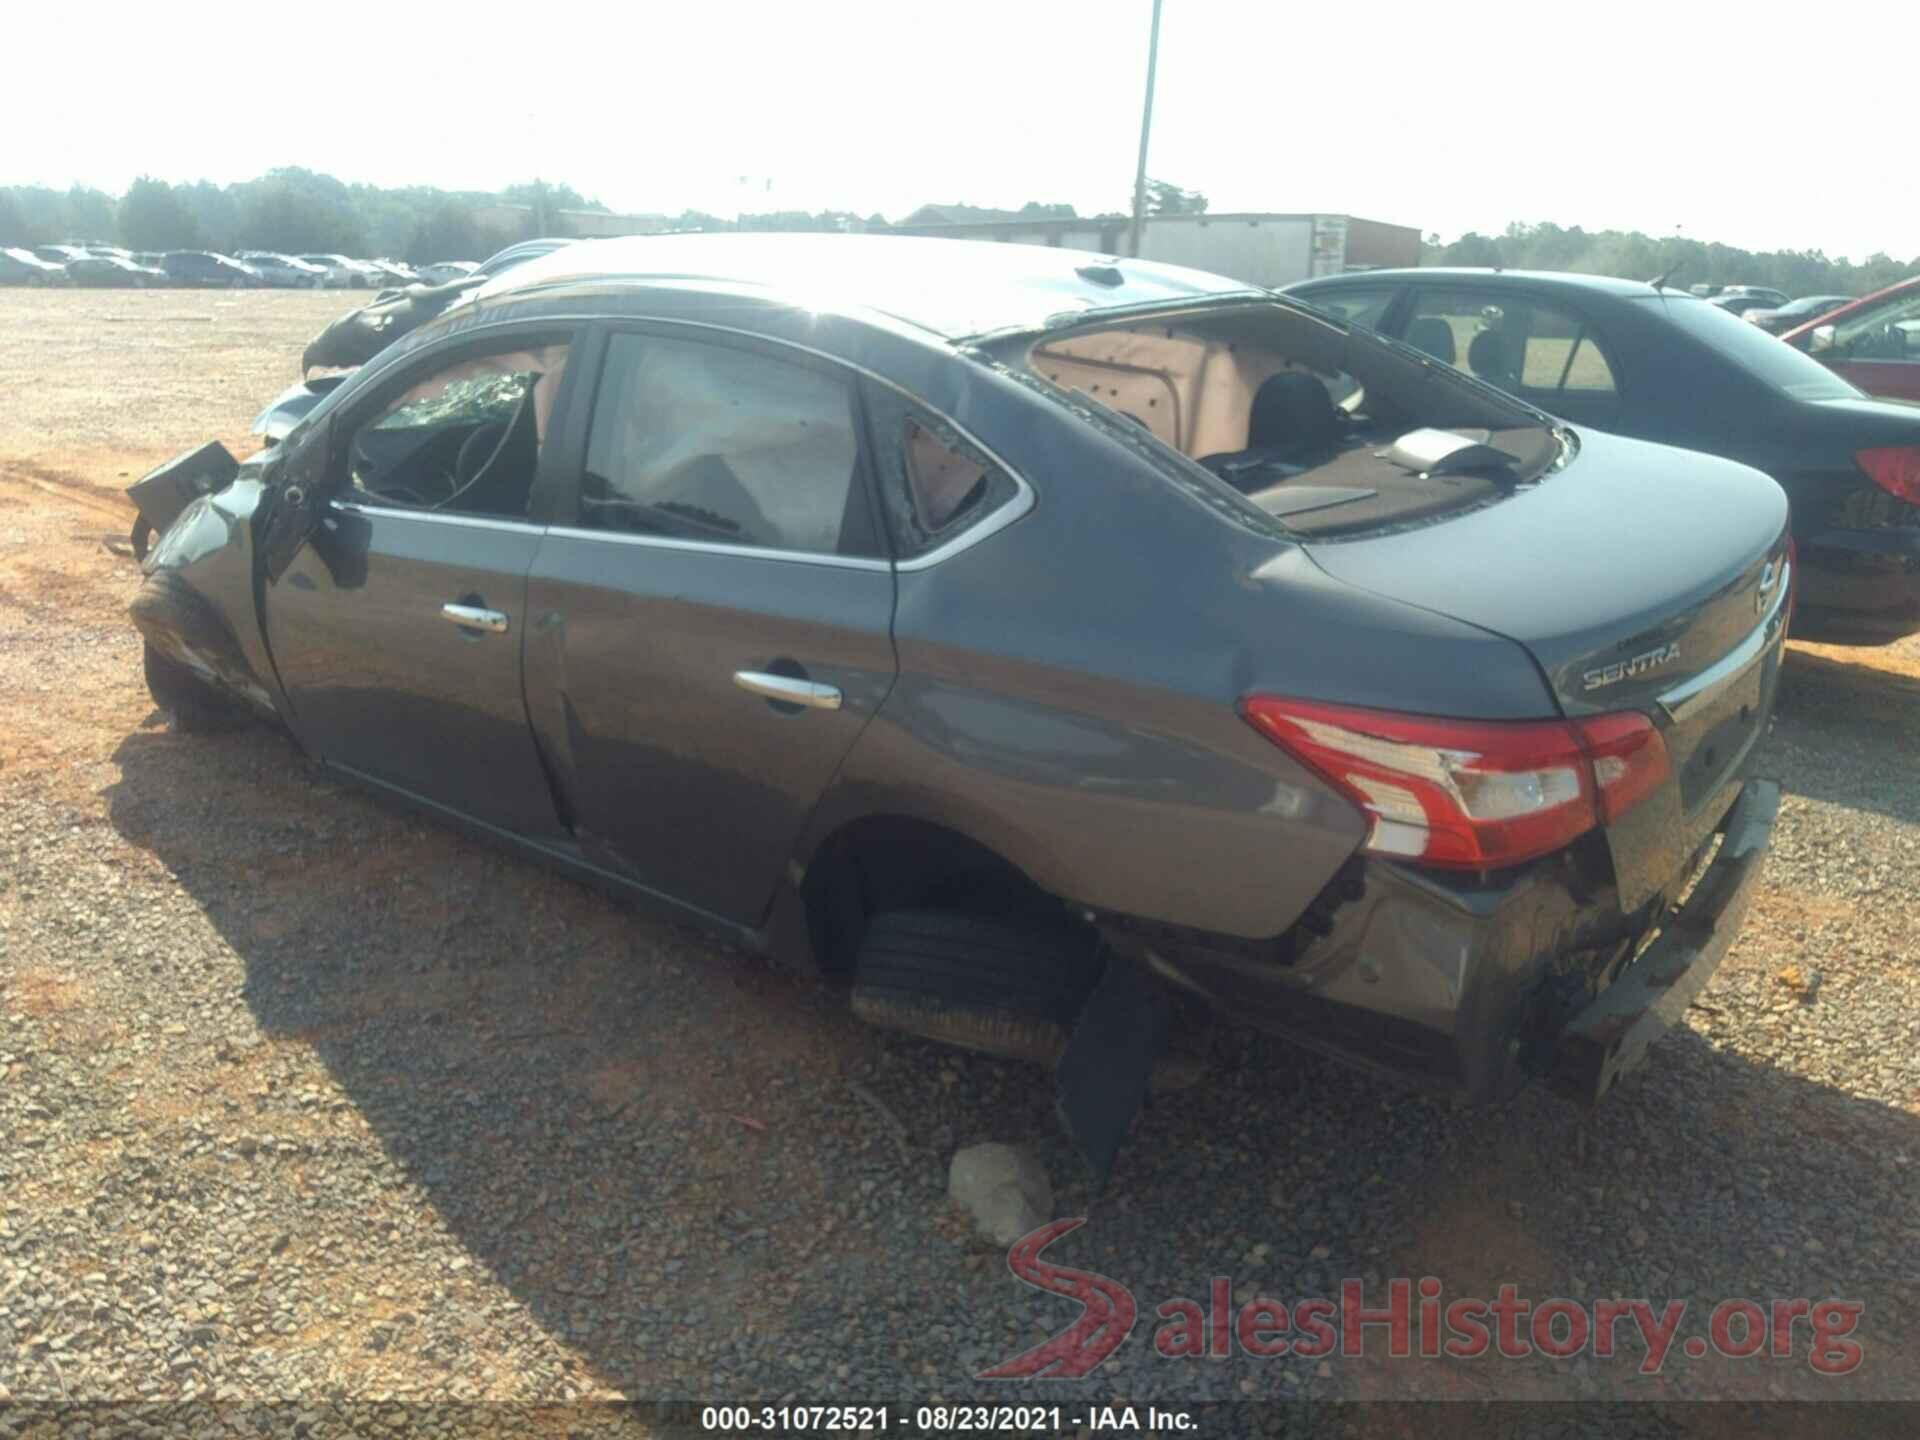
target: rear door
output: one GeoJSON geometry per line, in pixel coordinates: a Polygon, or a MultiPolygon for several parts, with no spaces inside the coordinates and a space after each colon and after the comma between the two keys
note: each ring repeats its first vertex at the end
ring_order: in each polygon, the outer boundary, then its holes
{"type": "Polygon", "coordinates": [[[540,839],[560,833],[552,795],[530,734],[521,681],[527,577],[544,528],[529,519],[529,500],[567,384],[572,332],[550,326],[508,331],[427,352],[334,421],[325,482],[329,494],[310,538],[265,593],[267,635],[302,743],[330,763],[499,828],[540,839]]]}
{"type": "Polygon", "coordinates": [[[1608,429],[1620,416],[1620,392],[1615,363],[1590,315],[1575,304],[1515,286],[1422,286],[1415,290],[1399,338],[1547,412],[1579,424],[1608,429]]]}
{"type": "Polygon", "coordinates": [[[593,401],[571,497],[540,547],[529,581],[528,699],[574,835],[592,859],[647,888],[733,922],[761,920],[801,826],[894,681],[894,573],[874,500],[859,392],[852,376],[809,354],[702,330],[613,325],[603,335],[593,401]]]}

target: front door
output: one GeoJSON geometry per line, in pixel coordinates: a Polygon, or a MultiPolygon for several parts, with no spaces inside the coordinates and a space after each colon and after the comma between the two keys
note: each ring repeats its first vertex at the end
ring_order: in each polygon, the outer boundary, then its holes
{"type": "Polygon", "coordinates": [[[793,351],[690,338],[665,330],[610,333],[569,524],[548,531],[529,578],[528,696],[541,746],[553,763],[573,834],[597,861],[661,894],[739,924],[760,922],[801,826],[893,682],[893,574],[872,500],[856,385],[829,365],[793,351]]]}
{"type": "Polygon", "coordinates": [[[266,593],[267,635],[302,744],[329,762],[502,829],[542,839],[559,833],[552,795],[529,732],[521,678],[527,576],[543,531],[528,519],[528,503],[558,395],[565,382],[570,335],[544,331],[438,351],[410,366],[363,404],[336,418],[325,484],[329,494],[309,539],[266,593]]]}

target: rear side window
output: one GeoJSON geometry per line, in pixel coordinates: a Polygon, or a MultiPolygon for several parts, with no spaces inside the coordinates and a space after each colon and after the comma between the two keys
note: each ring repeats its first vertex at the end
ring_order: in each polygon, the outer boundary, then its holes
{"type": "Polygon", "coordinates": [[[969,532],[1016,497],[1020,488],[1008,473],[945,422],[886,387],[868,385],[868,411],[876,440],[876,458],[882,507],[897,559],[906,560],[928,553],[969,532]]]}
{"type": "Polygon", "coordinates": [[[1398,287],[1355,286],[1319,291],[1303,291],[1296,297],[1320,309],[1337,315],[1350,324],[1370,329],[1376,329],[1398,293],[1398,287]]]}
{"type": "Polygon", "coordinates": [[[981,459],[916,419],[906,421],[906,450],[907,472],[915,510],[928,533],[935,534],[947,528],[985,497],[990,467],[981,459]]]}
{"type": "Polygon", "coordinates": [[[1552,410],[1551,396],[1563,392],[1610,396],[1618,389],[1614,372],[1584,317],[1521,293],[1461,290],[1422,294],[1407,325],[1406,341],[1498,388],[1518,393],[1552,410]]]}
{"type": "Polygon", "coordinates": [[[860,473],[853,389],[833,374],[756,352],[694,341],[630,333],[611,336],[593,414],[578,522],[583,527],[759,548],[870,557],[882,552],[860,473]]]}
{"type": "Polygon", "coordinates": [[[1824,365],[1716,305],[1674,299],[1648,298],[1634,303],[1661,306],[1667,319],[1753,378],[1770,387],[1794,397],[1812,400],[1859,397],[1861,391],[1824,365]]]}

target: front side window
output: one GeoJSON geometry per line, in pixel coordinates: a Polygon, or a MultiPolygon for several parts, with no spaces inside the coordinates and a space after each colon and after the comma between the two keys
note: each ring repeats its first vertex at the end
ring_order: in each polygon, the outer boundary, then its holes
{"type": "Polygon", "coordinates": [[[585,528],[831,555],[880,555],[877,530],[860,474],[853,391],[847,383],[819,369],[749,350],[630,332],[611,336],[595,404],[579,504],[579,524],[585,528]]]}
{"type": "Polygon", "coordinates": [[[1920,362],[1920,286],[1837,323],[1831,358],[1920,362]]]}
{"type": "Polygon", "coordinates": [[[376,414],[356,428],[347,450],[351,496],[366,503],[501,518],[524,518],[569,348],[563,341],[520,342],[505,348],[469,355],[435,369],[387,400],[376,414]]]}
{"type": "Polygon", "coordinates": [[[1584,316],[1520,293],[1462,290],[1423,293],[1407,326],[1406,341],[1503,390],[1518,392],[1552,410],[1551,396],[1564,393],[1610,396],[1617,390],[1614,372],[1584,316]]]}

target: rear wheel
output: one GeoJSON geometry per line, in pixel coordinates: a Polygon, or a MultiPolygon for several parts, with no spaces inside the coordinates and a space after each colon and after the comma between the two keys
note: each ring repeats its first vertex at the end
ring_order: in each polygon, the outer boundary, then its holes
{"type": "Polygon", "coordinates": [[[243,718],[235,704],[184,665],[159,651],[149,641],[144,648],[144,669],[147,686],[156,705],[171,715],[173,728],[185,733],[210,733],[234,728],[243,718]]]}
{"type": "Polygon", "coordinates": [[[1042,923],[943,909],[886,910],[871,917],[856,958],[852,1001],[855,1013],[871,1023],[991,1054],[1048,1062],[1058,1059],[1073,1021],[1102,972],[1098,938],[1090,929],[1064,922],[1042,923]]]}

